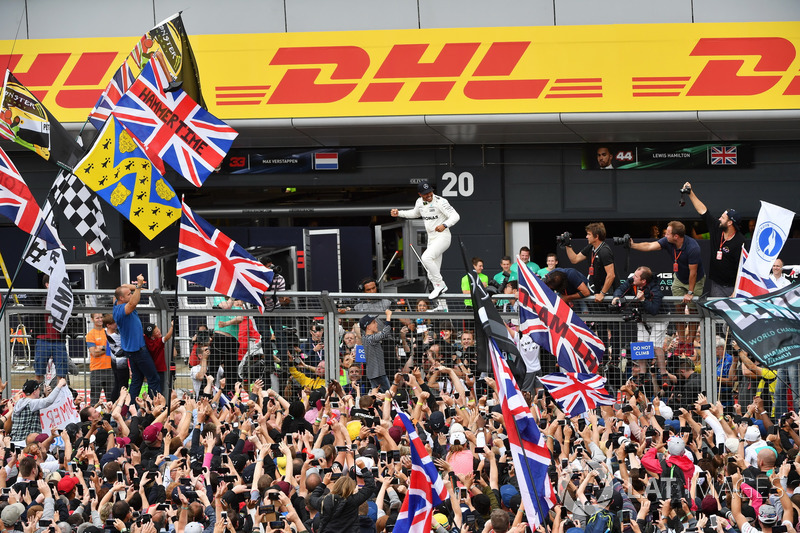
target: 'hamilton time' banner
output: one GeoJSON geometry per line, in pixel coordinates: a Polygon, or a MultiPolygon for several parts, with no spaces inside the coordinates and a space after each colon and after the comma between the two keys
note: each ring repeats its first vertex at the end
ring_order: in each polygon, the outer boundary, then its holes
{"type": "Polygon", "coordinates": [[[687,169],[710,168],[734,168],[749,167],[752,159],[750,146],[742,143],[728,143],[723,144],[717,143],[702,144],[690,143],[676,143],[648,145],[627,143],[611,144],[593,144],[585,146],[582,155],[581,168],[585,170],[610,169],[626,170],[631,169],[687,169]]]}
{"type": "Polygon", "coordinates": [[[772,369],[800,360],[800,284],[795,283],[784,288],[762,296],[750,298],[727,298],[711,301],[699,302],[704,307],[722,317],[731,328],[731,332],[741,347],[745,349],[764,365],[772,369]]]}

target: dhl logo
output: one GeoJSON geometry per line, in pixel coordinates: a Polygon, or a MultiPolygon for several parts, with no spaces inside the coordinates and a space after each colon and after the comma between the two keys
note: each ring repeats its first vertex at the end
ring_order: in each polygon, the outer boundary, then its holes
{"type": "MultiPolygon", "coordinates": [[[[800,63],[798,56],[800,32],[796,23],[738,23],[730,24],[687,24],[619,25],[611,35],[605,27],[491,28],[241,35],[205,35],[191,36],[206,96],[212,111],[223,119],[449,114],[746,109],[792,109],[800,107],[800,63]]],[[[0,68],[6,65],[63,122],[82,122],[132,45],[128,38],[5,42],[7,54],[0,54],[0,68]]]]}
{"type": "Polygon", "coordinates": [[[80,109],[88,112],[94,105],[107,84],[110,76],[126,57],[124,53],[107,51],[87,52],[77,53],[61,52],[30,54],[0,54],[0,66],[6,67],[41,101],[55,102],[56,106],[65,109],[80,109]]]}
{"type": "MultiPolygon", "coordinates": [[[[586,98],[604,98],[603,77],[534,77],[518,66],[533,42],[493,42],[481,53],[481,43],[446,43],[432,60],[422,61],[423,55],[430,52],[430,43],[394,45],[370,73],[374,60],[366,49],[355,46],[280,47],[269,60],[269,67],[288,67],[279,72],[275,85],[216,87],[217,104],[222,106],[239,105],[246,106],[312,104],[331,104],[355,97],[358,103],[439,102],[463,96],[472,101],[586,98]]],[[[707,58],[696,76],[631,76],[631,97],[753,96],[766,93],[785,79],[789,79],[782,95],[800,95],[800,77],[791,68],[796,55],[795,45],[785,38],[699,38],[688,57],[707,58]],[[753,56],[758,60],[750,73],[742,65],[753,56]]]]}
{"type": "Polygon", "coordinates": [[[795,46],[788,39],[773,37],[755,37],[751,38],[703,38],[699,40],[690,55],[694,57],[728,57],[728,59],[716,58],[708,60],[699,74],[689,86],[692,76],[656,77],[632,77],[633,97],[706,96],[752,96],[762,94],[774,88],[785,78],[789,78],[788,84],[781,94],[795,96],[800,94],[800,75],[797,75],[797,69],[790,70],[796,56],[795,46]],[[742,74],[744,62],[747,57],[758,57],[751,74],[742,74]]]}

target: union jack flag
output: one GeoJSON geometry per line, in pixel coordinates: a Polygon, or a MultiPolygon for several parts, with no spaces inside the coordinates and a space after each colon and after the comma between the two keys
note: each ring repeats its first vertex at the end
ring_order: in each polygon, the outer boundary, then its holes
{"type": "Polygon", "coordinates": [[[748,255],[747,251],[743,246],[739,265],[739,269],[736,281],[734,297],[753,297],[766,294],[777,289],[777,285],[771,277],[762,278],[743,267],[748,255]]]}
{"type": "Polygon", "coordinates": [[[5,151],[0,148],[0,213],[14,222],[20,229],[45,241],[49,250],[62,247],[56,231],[45,220],[38,204],[24,180],[5,151]]]}
{"type": "Polygon", "coordinates": [[[252,256],[238,244],[192,211],[186,204],[182,203],[182,211],[177,262],[177,275],[220,293],[252,304],[263,310],[263,294],[268,290],[273,277],[273,272],[252,256]]]}
{"type": "Polygon", "coordinates": [[[615,401],[613,397],[609,395],[605,388],[606,378],[596,374],[578,373],[570,372],[566,373],[554,373],[539,378],[540,380],[562,409],[570,417],[577,416],[600,405],[612,405],[615,401]]]}
{"type": "Polygon", "coordinates": [[[163,91],[173,79],[160,67],[155,55],[147,64],[129,90],[118,102],[113,114],[144,147],[149,159],[159,168],[163,167],[162,159],[198,188],[204,181],[222,162],[237,135],[236,131],[197,104],[185,91],[179,89],[169,92],[163,91]]]}
{"type": "Polygon", "coordinates": [[[571,307],[549,288],[517,257],[518,266],[520,333],[529,334],[535,342],[555,355],[561,369],[572,372],[596,373],[605,350],[604,345],[600,339],[573,311],[571,307]]]}
{"type": "Polygon", "coordinates": [[[501,355],[495,340],[489,339],[490,357],[496,380],[508,437],[510,449],[518,481],[522,501],[531,529],[543,523],[549,511],[558,501],[548,474],[548,469],[551,463],[551,454],[532,414],[505,360],[501,355]]]}
{"type": "Polygon", "coordinates": [[[430,533],[434,506],[440,505],[448,499],[448,494],[445,486],[414,425],[405,413],[399,410],[398,415],[408,433],[411,451],[412,467],[409,483],[409,489],[397,518],[394,529],[397,533],[430,533]]]}
{"type": "Polygon", "coordinates": [[[711,165],[737,165],[737,146],[714,146],[710,148],[711,165]]]}
{"type": "Polygon", "coordinates": [[[98,131],[102,129],[104,124],[119,101],[122,97],[130,88],[133,83],[135,78],[131,69],[125,61],[114,75],[92,110],[89,114],[88,120],[98,131]]]}

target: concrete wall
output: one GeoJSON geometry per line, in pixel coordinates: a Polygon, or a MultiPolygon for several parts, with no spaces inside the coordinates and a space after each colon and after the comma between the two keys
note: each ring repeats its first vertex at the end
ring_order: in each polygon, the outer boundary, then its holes
{"type": "Polygon", "coordinates": [[[0,39],[57,38],[137,36],[177,11],[183,10],[184,21],[190,34],[256,33],[461,27],[530,26],[659,23],[791,21],[800,20],[800,2],[793,0],[770,0],[765,3],[746,0],[617,0],[505,0],[496,3],[479,0],[311,0],[134,0],[4,0],[0,28],[0,39]]]}

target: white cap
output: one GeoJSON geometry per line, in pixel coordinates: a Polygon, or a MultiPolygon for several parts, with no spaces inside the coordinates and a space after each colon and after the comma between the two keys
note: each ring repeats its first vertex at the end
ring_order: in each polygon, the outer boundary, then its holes
{"type": "Polygon", "coordinates": [[[186,525],[184,529],[184,533],[201,533],[204,529],[202,524],[198,522],[191,522],[186,525]]]}
{"type": "Polygon", "coordinates": [[[745,441],[751,442],[755,442],[761,438],[761,434],[759,429],[756,425],[752,425],[747,428],[744,438],[745,441]]]}
{"type": "MultiPolygon", "coordinates": [[[[374,465],[374,460],[370,457],[363,457],[363,456],[359,458],[363,461],[366,470],[370,470],[374,465]]],[[[362,469],[358,466],[356,465],[355,471],[357,476],[361,476],[362,474],[362,469]]]]}
{"type": "Polygon", "coordinates": [[[685,450],[685,444],[684,440],[680,437],[676,436],[671,436],[667,442],[669,454],[679,456],[684,454],[685,450]]]}
{"type": "Polygon", "coordinates": [[[730,437],[725,440],[725,445],[729,453],[735,453],[738,451],[739,441],[736,437],[730,437]]]}
{"type": "Polygon", "coordinates": [[[459,444],[464,445],[467,443],[466,435],[464,429],[462,425],[458,423],[455,423],[450,426],[449,433],[449,441],[451,445],[459,444]]]}
{"type": "Polygon", "coordinates": [[[673,409],[665,404],[661,404],[659,407],[659,412],[662,417],[666,420],[672,420],[674,415],[673,409]]]}

